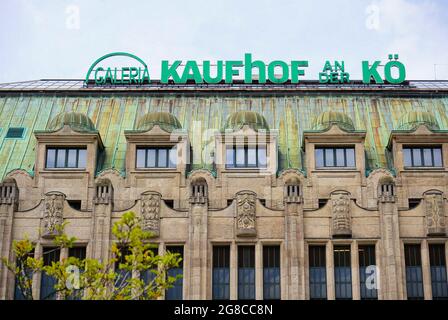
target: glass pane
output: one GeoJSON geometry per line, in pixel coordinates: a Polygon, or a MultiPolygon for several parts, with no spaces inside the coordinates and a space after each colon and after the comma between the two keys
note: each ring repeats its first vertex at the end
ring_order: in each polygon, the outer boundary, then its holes
{"type": "Polygon", "coordinates": [[[77,157],[77,150],[75,149],[68,149],[67,152],[68,152],[67,167],[72,168],[76,167],[77,157]]]}
{"type": "Polygon", "coordinates": [[[339,148],[337,149],[336,150],[336,166],[340,167],[344,167],[345,165],[345,154],[344,149],[339,148]]]}
{"type": "Polygon", "coordinates": [[[136,164],[137,168],[144,168],[146,166],[145,161],[146,150],[144,149],[137,149],[137,157],[136,164]]]}
{"type": "Polygon", "coordinates": [[[325,149],[325,166],[329,167],[333,167],[334,165],[334,149],[325,149]]]}
{"type": "Polygon", "coordinates": [[[156,167],[156,149],[147,149],[147,167],[156,167]]]}
{"type": "Polygon", "coordinates": [[[355,149],[353,148],[347,148],[346,151],[346,163],[347,167],[355,167],[355,149]]]}
{"type": "Polygon", "coordinates": [[[421,153],[421,149],[417,148],[413,148],[412,150],[413,164],[415,166],[422,166],[422,160],[421,153]]]}
{"type": "MultiPolygon", "coordinates": [[[[166,290],[166,299],[169,300],[181,300],[183,297],[183,278],[181,277],[175,281],[174,286],[166,290]]],[[[183,247],[180,247],[175,246],[171,247],[167,247],[167,251],[171,252],[172,253],[178,253],[182,259],[180,265],[176,268],[169,269],[167,272],[169,277],[170,276],[175,277],[175,276],[184,274],[183,273],[183,247]]]]}
{"type": "Polygon", "coordinates": [[[441,148],[434,148],[433,150],[434,162],[434,166],[438,166],[441,167],[443,166],[442,161],[442,157],[441,148]]]}
{"type": "Polygon", "coordinates": [[[236,150],[236,165],[241,167],[244,166],[245,166],[245,149],[242,147],[237,147],[236,150]]]}
{"type": "Polygon", "coordinates": [[[226,150],[226,166],[229,167],[234,167],[234,149],[232,147],[228,147],[226,150]]]}
{"type": "Polygon", "coordinates": [[[324,165],[324,158],[323,149],[319,148],[317,149],[315,149],[315,158],[316,166],[317,168],[325,166],[324,165]]]}
{"type": "Polygon", "coordinates": [[[432,150],[429,148],[424,148],[423,151],[423,156],[424,166],[433,166],[432,155],[432,150]]]}
{"type": "Polygon", "coordinates": [[[87,150],[85,149],[79,149],[78,152],[78,168],[85,168],[86,166],[87,150]]]}
{"type": "Polygon", "coordinates": [[[177,151],[176,147],[174,147],[169,150],[169,167],[171,168],[175,168],[177,164],[177,151]]]}
{"type": "Polygon", "coordinates": [[[212,289],[213,299],[230,299],[230,246],[217,246],[213,248],[213,287],[212,289]]]}
{"type": "Polygon", "coordinates": [[[58,149],[57,152],[57,162],[56,166],[59,168],[63,168],[67,165],[65,163],[66,155],[66,150],[64,149],[58,149]]]}
{"type": "Polygon", "coordinates": [[[167,167],[168,153],[167,149],[159,149],[158,152],[158,159],[157,166],[160,167],[167,167]]]}
{"type": "Polygon", "coordinates": [[[53,168],[55,167],[55,163],[56,159],[55,160],[56,154],[56,150],[54,149],[47,149],[47,153],[46,166],[48,168],[53,168]]]}
{"type": "Polygon", "coordinates": [[[257,160],[256,147],[249,147],[247,151],[248,154],[247,158],[247,162],[248,166],[256,166],[257,162],[257,160]]]}
{"type": "Polygon", "coordinates": [[[266,167],[267,165],[267,154],[266,147],[259,147],[258,150],[258,166],[261,167],[266,167]]]}
{"type": "Polygon", "coordinates": [[[412,167],[411,150],[410,148],[404,148],[403,151],[403,156],[404,166],[410,167],[411,165],[412,167]]]}

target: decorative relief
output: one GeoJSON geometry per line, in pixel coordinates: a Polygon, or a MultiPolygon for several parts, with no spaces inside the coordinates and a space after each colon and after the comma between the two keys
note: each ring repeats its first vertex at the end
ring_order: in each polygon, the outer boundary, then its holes
{"type": "Polygon", "coordinates": [[[425,194],[424,198],[425,202],[426,217],[427,225],[427,235],[445,235],[446,233],[445,223],[444,202],[443,195],[440,193],[428,193],[430,194],[425,194]]]}
{"type": "Polygon", "coordinates": [[[255,218],[256,220],[256,194],[250,191],[243,191],[236,194],[236,198],[237,202],[237,222],[236,220],[237,228],[237,236],[256,236],[255,218]]]}
{"type": "Polygon", "coordinates": [[[332,209],[333,234],[333,236],[351,236],[351,224],[350,203],[350,199],[348,193],[335,193],[331,195],[332,209]]]}
{"type": "Polygon", "coordinates": [[[45,195],[44,206],[44,213],[43,217],[44,221],[44,232],[42,237],[47,238],[51,238],[59,234],[60,230],[59,227],[61,227],[63,223],[63,211],[65,199],[65,195],[61,193],[57,192],[50,192],[45,195]]]}
{"type": "Polygon", "coordinates": [[[141,206],[142,228],[144,231],[148,231],[152,232],[154,236],[159,236],[160,232],[160,218],[161,196],[158,192],[147,192],[142,194],[141,201],[141,206]]]}

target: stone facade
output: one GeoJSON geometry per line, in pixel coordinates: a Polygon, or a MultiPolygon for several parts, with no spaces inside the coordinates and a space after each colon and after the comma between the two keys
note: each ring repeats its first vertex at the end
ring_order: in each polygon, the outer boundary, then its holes
{"type": "MultiPolygon", "coordinates": [[[[125,211],[133,211],[142,216],[143,228],[152,232],[161,254],[173,245],[184,247],[183,294],[184,299],[211,299],[213,295],[213,246],[230,246],[230,299],[238,299],[238,247],[250,245],[255,247],[255,299],[263,299],[263,247],[273,245],[280,247],[280,299],[310,299],[310,263],[308,254],[311,246],[320,245],[326,247],[326,295],[328,299],[336,299],[333,248],[342,245],[350,247],[353,299],[361,299],[359,256],[359,246],[374,245],[376,262],[379,272],[378,299],[407,299],[404,244],[421,244],[424,299],[432,299],[428,245],[445,243],[445,255],[448,259],[448,240],[446,226],[448,182],[448,164],[438,168],[409,168],[404,165],[403,145],[435,144],[441,146],[444,162],[448,157],[448,133],[430,129],[423,124],[412,130],[390,132],[388,149],[393,163],[390,168],[366,169],[366,132],[332,122],[326,128],[304,132],[302,137],[303,167],[278,169],[278,132],[271,129],[267,133],[246,123],[229,133],[230,140],[221,131],[213,135],[215,169],[191,169],[189,162],[191,141],[185,130],[170,131],[157,123],[148,129],[124,131],[126,150],[125,174],[114,168],[96,172],[95,167],[100,160],[98,150],[104,149],[101,133],[91,131],[81,132],[66,124],[54,131],[36,132],[35,168],[33,175],[22,169],[10,170],[0,187],[0,255],[12,258],[11,241],[27,236],[36,243],[36,256],[40,257],[44,248],[50,245],[57,225],[67,221],[66,233],[77,238],[77,246],[86,246],[88,257],[107,260],[111,239],[111,227],[125,211]],[[266,145],[268,162],[264,168],[230,168],[226,166],[226,147],[239,137],[254,138],[254,145],[266,145]],[[45,151],[47,146],[86,146],[87,158],[85,169],[48,169],[45,165],[45,151]],[[172,168],[141,169],[136,167],[136,150],[141,145],[176,146],[177,165],[172,168]],[[355,166],[347,168],[320,168],[316,166],[315,149],[321,145],[354,147],[355,166]],[[412,206],[409,199],[419,199],[420,204],[412,206]],[[75,208],[72,200],[81,200],[80,206],[75,208]]],[[[12,299],[14,295],[14,278],[1,266],[0,273],[0,299],[12,299]]],[[[35,277],[35,298],[39,297],[39,277],[35,277]]],[[[61,257],[67,256],[68,252],[62,252],[61,257]]]]}

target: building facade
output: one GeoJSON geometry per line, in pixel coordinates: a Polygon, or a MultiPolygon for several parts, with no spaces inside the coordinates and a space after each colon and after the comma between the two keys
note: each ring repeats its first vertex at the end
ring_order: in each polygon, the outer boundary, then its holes
{"type": "MultiPolygon", "coordinates": [[[[132,211],[141,217],[144,229],[152,231],[160,253],[169,250],[183,255],[183,263],[172,272],[184,275],[164,296],[168,299],[448,299],[447,269],[448,241],[446,225],[448,182],[448,82],[411,81],[400,85],[363,85],[359,83],[323,86],[310,81],[298,84],[168,85],[85,87],[81,81],[42,80],[0,85],[0,255],[14,260],[11,249],[13,240],[29,237],[36,245],[34,254],[48,263],[72,255],[107,260],[112,240],[111,227],[125,212],[132,211]],[[51,255],[45,254],[45,249],[51,247],[56,226],[68,221],[66,233],[77,238],[76,247],[51,255]]],[[[14,276],[0,266],[0,299],[16,299],[14,276]]],[[[51,282],[45,275],[35,275],[34,280],[34,298],[45,298],[51,282]]]]}

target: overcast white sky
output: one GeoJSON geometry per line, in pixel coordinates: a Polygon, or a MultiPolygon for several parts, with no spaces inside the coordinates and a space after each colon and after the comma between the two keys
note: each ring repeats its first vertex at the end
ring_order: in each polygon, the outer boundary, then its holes
{"type": "Polygon", "coordinates": [[[160,60],[172,60],[232,60],[242,59],[245,52],[252,52],[254,59],[271,60],[310,60],[310,66],[306,71],[307,79],[315,79],[326,59],[344,60],[352,79],[360,79],[361,60],[387,60],[387,53],[398,53],[407,70],[407,79],[434,79],[434,64],[438,64],[436,70],[438,79],[448,79],[448,0],[351,0],[305,1],[257,0],[252,1],[182,0],[148,1],[126,0],[0,0],[0,82],[7,82],[46,78],[83,78],[90,64],[97,58],[109,52],[124,51],[133,53],[142,58],[149,66],[152,79],[159,78],[160,60]]]}

